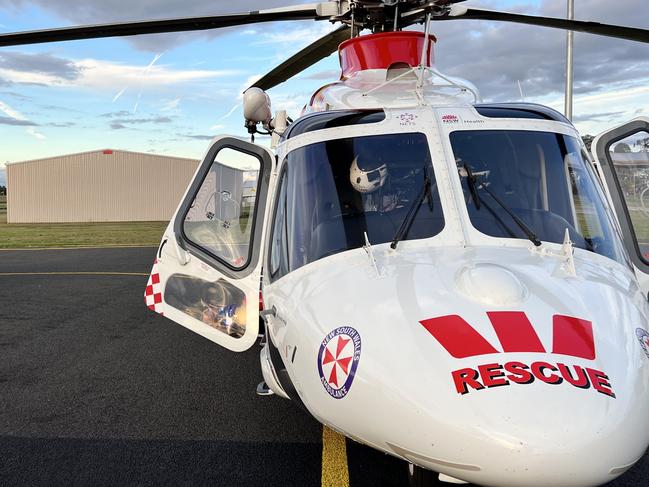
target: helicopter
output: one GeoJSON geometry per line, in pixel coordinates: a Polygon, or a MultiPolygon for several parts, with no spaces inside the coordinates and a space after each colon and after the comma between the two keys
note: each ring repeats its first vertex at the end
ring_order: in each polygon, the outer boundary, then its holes
{"type": "Polygon", "coordinates": [[[466,19],[496,20],[577,31],[649,43],[649,31],[627,27],[475,9],[458,0],[334,0],[315,4],[218,16],[85,26],[0,35],[0,46],[208,29],[282,20],[317,20],[343,24],[280,64],[243,93],[245,126],[252,142],[226,135],[214,137],[162,238],[145,292],[145,303],[153,310],[235,353],[250,349],[261,335],[260,363],[263,379],[256,392],[290,399],[322,423],[349,438],[408,462],[411,484],[470,483],[487,486],[591,486],[604,484],[625,473],[643,456],[649,443],[649,257],[635,209],[637,193],[620,171],[649,164],[647,154],[629,149],[649,139],[649,117],[640,117],[598,135],[588,151],[571,122],[552,108],[530,103],[483,103],[475,85],[440,73],[433,64],[433,22],[466,19]],[[315,92],[296,121],[280,110],[273,114],[266,91],[338,50],[342,77],[315,92]],[[271,149],[253,143],[255,134],[271,135],[271,149]],[[424,32],[403,30],[423,23],[424,32]]]}

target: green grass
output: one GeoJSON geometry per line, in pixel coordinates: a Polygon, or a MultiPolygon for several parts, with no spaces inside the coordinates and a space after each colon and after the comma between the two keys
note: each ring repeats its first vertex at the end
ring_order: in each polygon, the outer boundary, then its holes
{"type": "Polygon", "coordinates": [[[642,211],[638,210],[630,210],[629,212],[637,238],[638,242],[646,244],[649,243],[649,216],[642,211]]]}
{"type": "Polygon", "coordinates": [[[108,223],[72,223],[50,224],[7,224],[6,205],[6,196],[0,196],[0,249],[21,248],[82,247],[129,246],[158,246],[167,222],[130,222],[108,223]]]}
{"type": "MultiPolygon", "coordinates": [[[[645,244],[649,243],[649,212],[645,212],[643,209],[642,203],[637,195],[625,195],[624,199],[625,199],[636,235],[639,243],[645,244]]],[[[644,198],[645,204],[649,203],[649,194],[644,198]]]]}
{"type": "Polygon", "coordinates": [[[7,197],[4,195],[0,195],[0,225],[6,223],[7,219],[7,197]]]}

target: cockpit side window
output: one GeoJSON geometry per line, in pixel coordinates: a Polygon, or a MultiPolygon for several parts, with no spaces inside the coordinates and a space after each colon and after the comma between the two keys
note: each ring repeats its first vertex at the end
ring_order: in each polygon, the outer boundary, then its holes
{"type": "Polygon", "coordinates": [[[362,247],[365,243],[365,235],[373,246],[392,241],[411,207],[415,206],[415,214],[409,229],[401,240],[429,238],[441,232],[444,226],[444,219],[426,137],[420,133],[401,133],[337,139],[308,145],[294,150],[288,154],[275,212],[270,263],[271,279],[280,277],[309,263],[337,253],[362,247]],[[286,243],[286,252],[282,254],[282,238],[286,243]]]}
{"type": "Polygon", "coordinates": [[[269,272],[271,280],[281,277],[288,272],[288,251],[286,221],[286,189],[287,169],[285,168],[281,175],[279,185],[279,189],[271,232],[269,272]]]}

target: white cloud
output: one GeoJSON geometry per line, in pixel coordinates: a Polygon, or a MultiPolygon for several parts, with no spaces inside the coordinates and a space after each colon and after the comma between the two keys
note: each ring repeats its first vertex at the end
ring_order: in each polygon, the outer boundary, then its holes
{"type": "Polygon", "coordinates": [[[144,77],[140,66],[127,65],[89,59],[78,62],[82,70],[82,74],[77,83],[86,86],[102,88],[111,88],[117,83],[129,84],[134,83],[140,83],[147,86],[161,86],[215,78],[239,74],[234,70],[176,70],[163,66],[152,66],[144,77]]]}
{"type": "Polygon", "coordinates": [[[160,110],[164,112],[169,112],[178,110],[178,109],[180,105],[181,98],[177,96],[177,98],[164,102],[161,107],[160,110]]]}
{"type": "MultiPolygon", "coordinates": [[[[243,92],[247,89],[253,84],[260,79],[263,75],[261,74],[256,74],[249,76],[240,87],[238,90],[237,98],[242,101],[243,96],[243,92]]],[[[233,109],[229,112],[228,116],[235,110],[233,109]]]]}
{"type": "Polygon", "coordinates": [[[36,83],[51,86],[61,86],[84,87],[113,90],[117,86],[125,86],[140,85],[144,87],[153,87],[192,82],[230,76],[239,74],[238,70],[200,70],[194,69],[186,70],[174,69],[168,66],[160,65],[151,65],[143,70],[142,66],[118,63],[95,59],[72,60],[80,75],[75,79],[65,79],[52,74],[22,71],[10,69],[0,69],[0,77],[12,82],[21,83],[36,83]]]}
{"type": "Polygon", "coordinates": [[[295,118],[299,117],[305,104],[308,100],[310,95],[308,92],[297,92],[293,93],[273,93],[273,106],[287,111],[288,115],[295,119],[295,118]]]}
{"type": "Polygon", "coordinates": [[[327,23],[317,23],[308,27],[300,28],[296,28],[289,30],[285,29],[275,32],[262,32],[258,41],[252,43],[252,45],[275,44],[287,44],[292,46],[301,45],[305,46],[335,29],[336,28],[327,23]]]}
{"type": "Polygon", "coordinates": [[[18,111],[13,109],[8,105],[1,101],[0,102],[0,111],[6,114],[7,116],[16,120],[20,120],[24,121],[28,119],[25,117],[18,111]]]}
{"type": "Polygon", "coordinates": [[[42,140],[46,138],[45,136],[34,128],[32,127],[28,127],[26,130],[27,133],[37,139],[42,140]]]}
{"type": "MultiPolygon", "coordinates": [[[[649,106],[647,102],[649,98],[649,85],[632,87],[620,86],[611,86],[609,91],[575,96],[574,101],[575,125],[582,134],[597,134],[614,126],[625,122],[640,115],[649,116],[649,106]],[[610,114],[606,113],[601,117],[589,117],[588,114],[597,114],[608,109],[616,110],[610,114]],[[586,115],[584,120],[580,120],[580,114],[586,115]]],[[[564,101],[562,96],[553,96],[540,99],[536,101],[563,112],[564,107],[564,101]]]]}

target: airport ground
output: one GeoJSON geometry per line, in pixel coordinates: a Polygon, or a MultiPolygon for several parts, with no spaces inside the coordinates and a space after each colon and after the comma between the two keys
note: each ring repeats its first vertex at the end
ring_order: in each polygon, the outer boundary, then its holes
{"type": "MultiPolygon", "coordinates": [[[[242,354],[230,353],[145,308],[141,294],[156,250],[150,248],[134,248],[0,251],[0,485],[189,485],[302,486],[335,485],[400,487],[407,485],[405,463],[326,432],[315,420],[288,401],[275,397],[258,397],[254,390],[260,379],[257,346],[242,354]]],[[[635,468],[609,487],[645,487],[649,478],[649,455],[645,457],[635,468]]]]}

